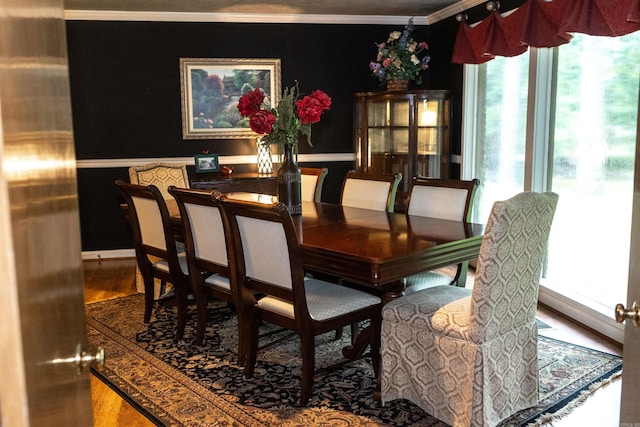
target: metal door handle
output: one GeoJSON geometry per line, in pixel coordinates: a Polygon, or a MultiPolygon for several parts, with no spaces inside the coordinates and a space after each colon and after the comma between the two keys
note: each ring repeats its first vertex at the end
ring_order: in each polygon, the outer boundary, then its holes
{"type": "Polygon", "coordinates": [[[76,365],[78,370],[78,374],[81,374],[87,367],[93,366],[100,371],[105,367],[105,351],[101,346],[93,353],[82,350],[82,346],[78,344],[75,356],[67,358],[57,358],[50,361],[49,363],[56,364],[68,364],[70,363],[76,365]]]}
{"type": "Polygon", "coordinates": [[[85,369],[93,365],[97,370],[102,371],[105,365],[105,352],[104,348],[100,347],[92,354],[88,352],[79,350],[76,356],[76,361],[77,359],[79,374],[85,369]]]}
{"type": "Polygon", "coordinates": [[[631,319],[635,327],[639,327],[640,323],[640,307],[636,301],[634,301],[630,310],[627,310],[623,304],[617,304],[615,308],[615,319],[617,323],[622,323],[626,321],[624,320],[631,319]]]}

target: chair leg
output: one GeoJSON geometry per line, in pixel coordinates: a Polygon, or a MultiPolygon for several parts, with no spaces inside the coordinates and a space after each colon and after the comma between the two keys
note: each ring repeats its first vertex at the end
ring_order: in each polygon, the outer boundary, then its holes
{"type": "Polygon", "coordinates": [[[351,343],[352,345],[355,344],[359,330],[359,323],[354,323],[350,325],[351,331],[351,343]]]}
{"type": "Polygon", "coordinates": [[[236,309],[237,316],[238,330],[238,342],[237,361],[237,365],[241,367],[246,366],[247,362],[247,356],[248,348],[250,344],[246,341],[250,339],[248,338],[247,328],[250,327],[249,322],[245,321],[241,311],[236,309]]]}
{"type": "Polygon", "coordinates": [[[202,345],[203,343],[206,327],[208,320],[208,301],[205,295],[196,294],[197,323],[197,328],[196,345],[202,345]]]}
{"type": "Polygon", "coordinates": [[[315,340],[313,335],[303,333],[300,336],[302,359],[302,379],[300,403],[303,406],[307,405],[312,393],[313,379],[315,368],[315,340]]]}
{"type": "Polygon", "coordinates": [[[335,330],[335,335],[334,340],[338,340],[342,338],[343,333],[343,329],[342,327],[335,330]]]}
{"type": "Polygon", "coordinates": [[[248,328],[249,336],[244,340],[248,347],[243,350],[246,354],[245,373],[245,378],[252,378],[253,376],[256,361],[258,349],[259,320],[254,318],[247,321],[249,327],[248,328]]]}
{"type": "Polygon", "coordinates": [[[381,335],[381,316],[373,316],[371,320],[372,335],[370,344],[372,363],[375,376],[380,382],[380,376],[379,378],[381,361],[380,357],[381,335]]]}
{"type": "Polygon", "coordinates": [[[184,335],[184,331],[186,326],[187,315],[188,311],[187,296],[186,287],[184,283],[179,283],[174,283],[176,295],[177,305],[177,323],[176,334],[177,340],[182,340],[184,335]]]}
{"type": "Polygon", "coordinates": [[[153,310],[154,298],[154,279],[152,275],[143,273],[142,275],[144,283],[145,293],[145,302],[144,319],[144,323],[150,323],[152,310],[153,310]]]}
{"type": "Polygon", "coordinates": [[[449,285],[453,285],[461,287],[466,287],[466,280],[468,269],[469,262],[465,260],[465,262],[458,264],[456,274],[452,281],[449,285]]]}

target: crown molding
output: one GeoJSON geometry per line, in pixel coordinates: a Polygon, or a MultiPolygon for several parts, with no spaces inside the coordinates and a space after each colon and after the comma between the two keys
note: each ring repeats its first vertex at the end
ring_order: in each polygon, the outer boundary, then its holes
{"type": "Polygon", "coordinates": [[[462,0],[449,6],[429,15],[425,17],[426,21],[426,25],[430,25],[460,13],[464,12],[469,9],[478,5],[486,2],[486,0],[462,0]]]}
{"type": "MultiPolygon", "coordinates": [[[[336,24],[359,25],[373,24],[394,25],[405,25],[411,16],[355,15],[294,14],[258,14],[234,13],[173,12],[135,11],[79,10],[64,10],[64,20],[71,21],[75,20],[82,21],[131,21],[164,22],[214,22],[237,23],[310,24],[336,24]]],[[[428,25],[429,17],[419,17],[413,17],[414,25],[428,25]]]]}

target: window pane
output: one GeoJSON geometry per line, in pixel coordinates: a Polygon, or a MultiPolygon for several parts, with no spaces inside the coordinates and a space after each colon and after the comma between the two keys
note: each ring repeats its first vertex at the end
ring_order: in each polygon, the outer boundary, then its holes
{"type": "Polygon", "coordinates": [[[480,181],[474,212],[474,220],[485,224],[494,201],[508,198],[523,190],[524,180],[524,165],[526,130],[528,78],[528,55],[524,54],[517,57],[509,58],[499,57],[479,66],[478,106],[475,175],[480,181]]]}
{"type": "Polygon", "coordinates": [[[616,303],[626,301],[633,188],[634,163],[640,68],[640,32],[623,37],[597,37],[575,34],[573,40],[559,49],[555,120],[553,135],[552,190],[560,195],[549,247],[549,258],[545,285],[563,294],[574,294],[587,299],[580,302],[610,314],[616,303]]]}

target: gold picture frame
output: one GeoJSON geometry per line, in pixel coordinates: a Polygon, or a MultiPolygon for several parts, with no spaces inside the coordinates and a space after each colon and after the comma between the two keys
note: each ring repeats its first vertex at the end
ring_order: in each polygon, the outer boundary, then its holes
{"type": "Polygon", "coordinates": [[[225,139],[256,138],[257,136],[249,127],[248,118],[240,116],[237,106],[238,100],[245,92],[261,86],[265,93],[267,102],[275,107],[279,99],[281,83],[281,70],[280,59],[218,58],[180,58],[180,74],[182,98],[182,117],[183,139],[225,139]]]}

